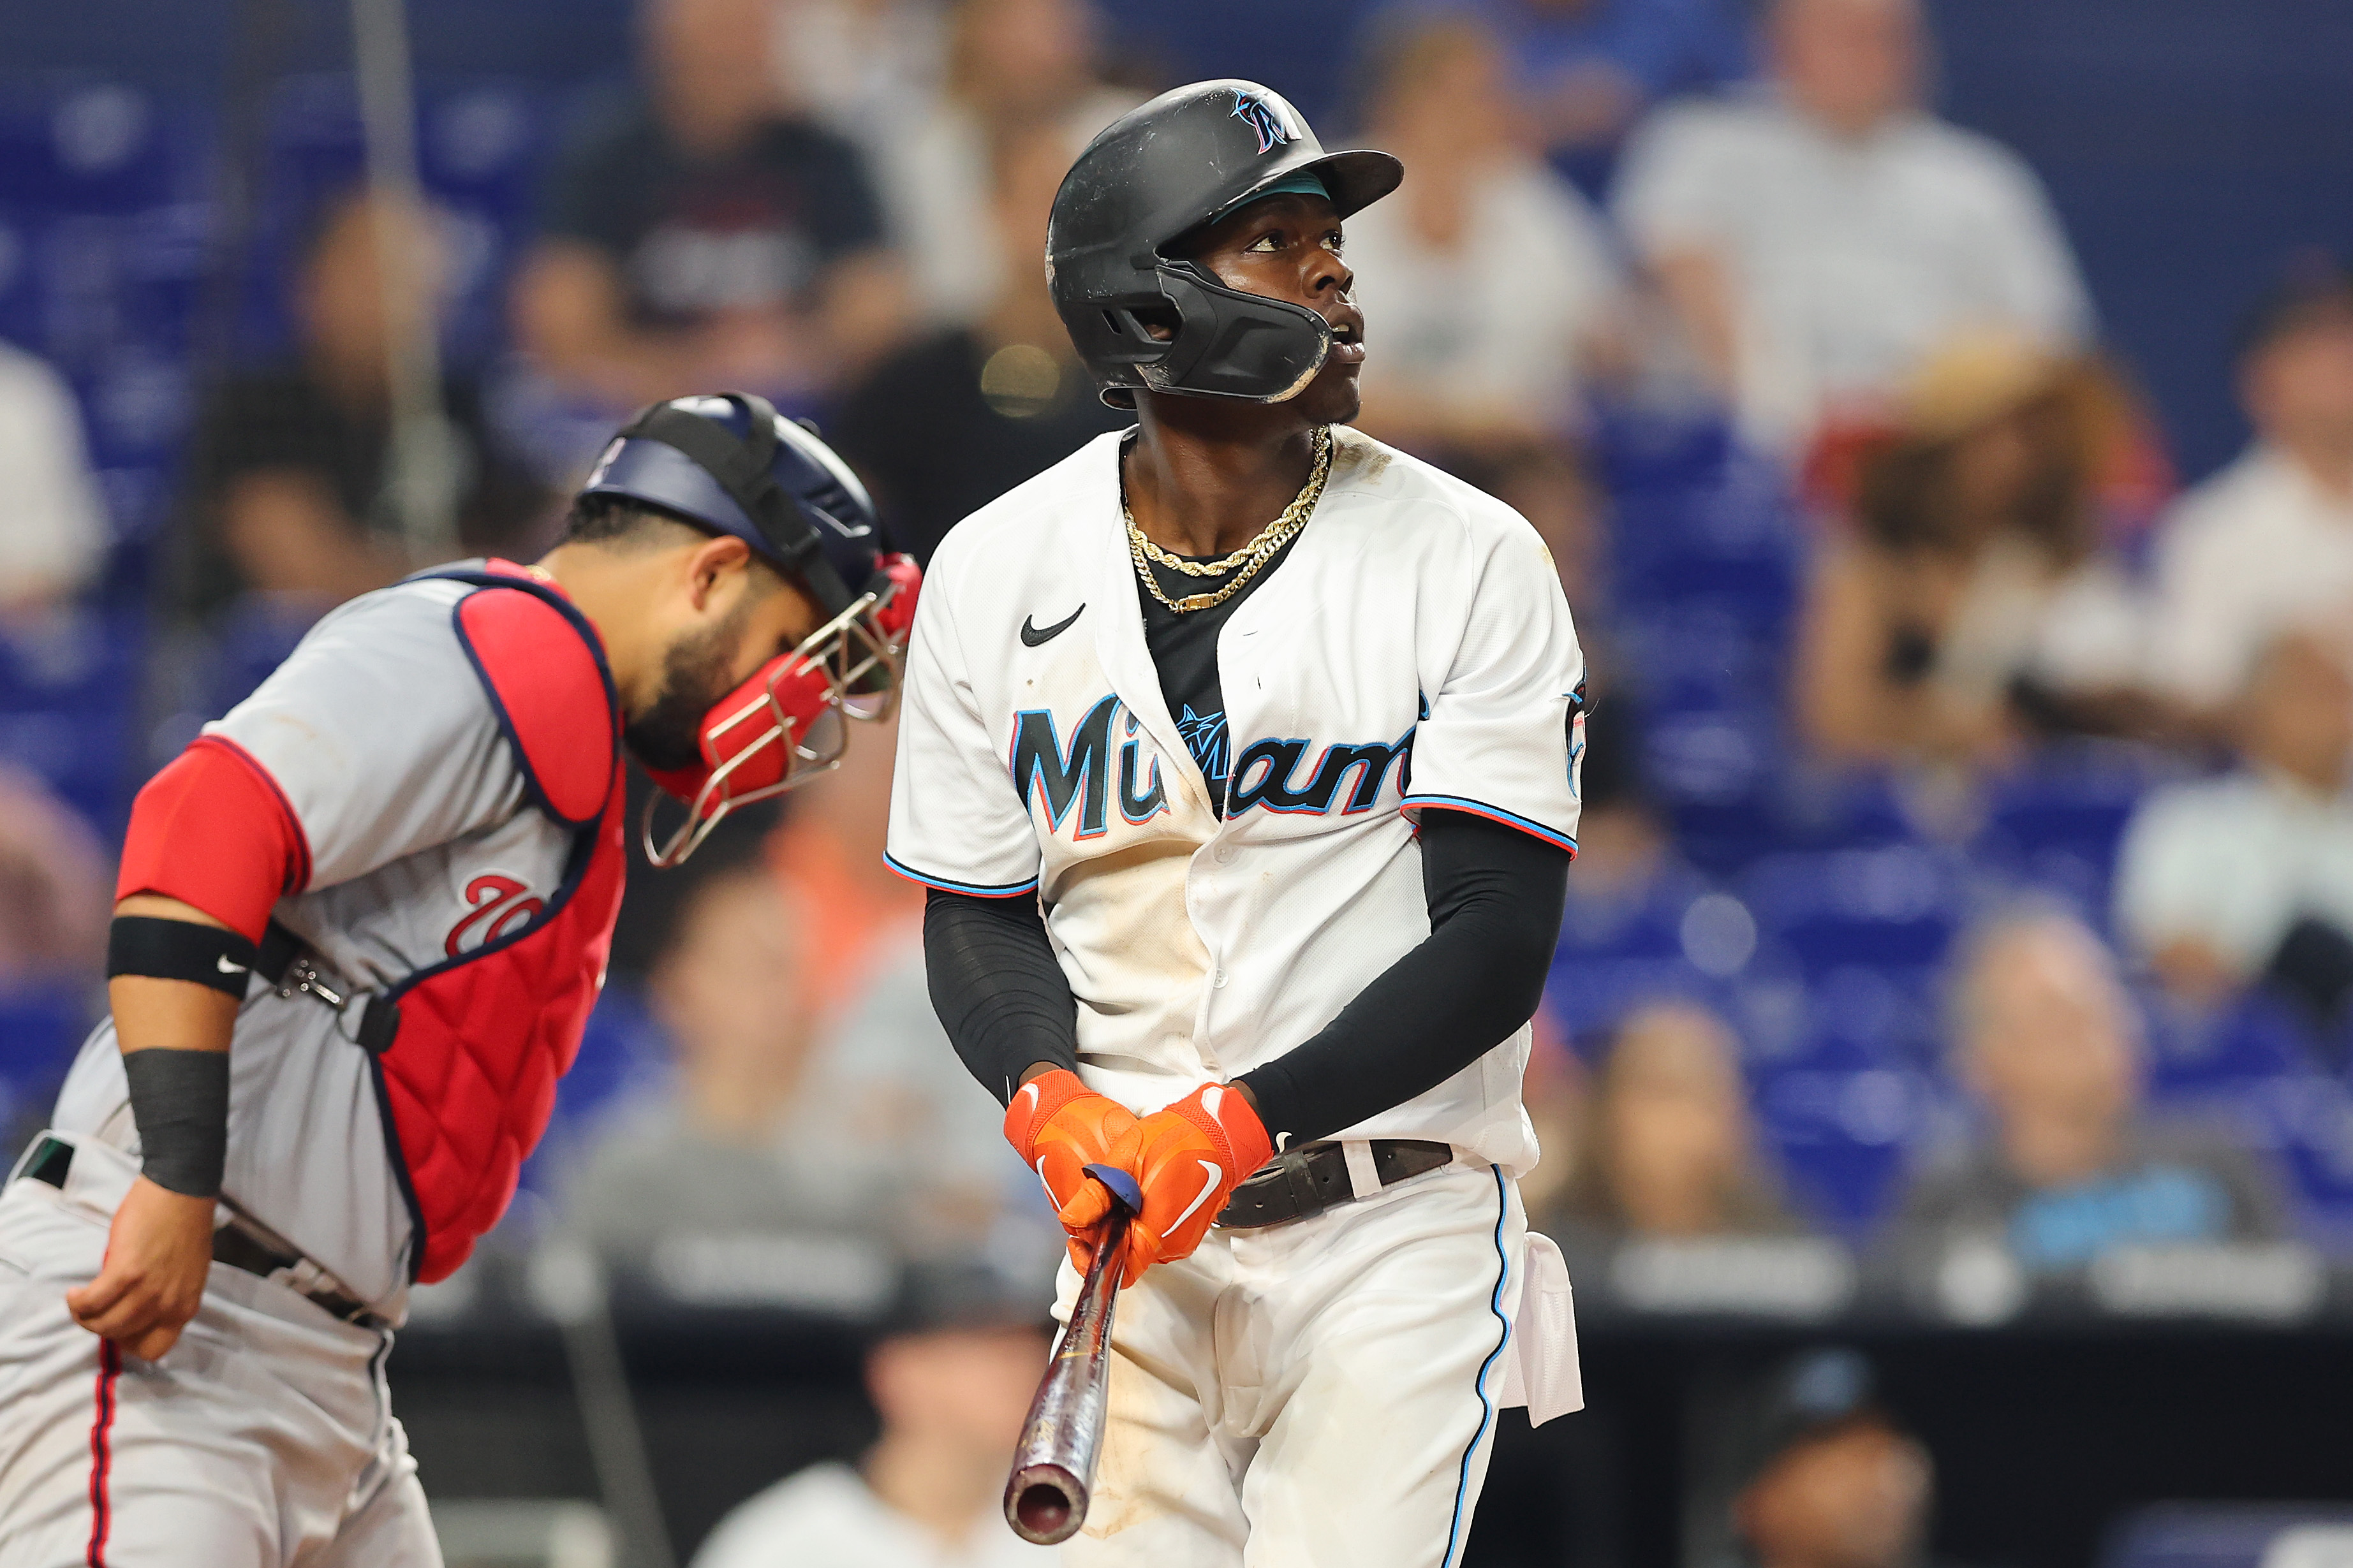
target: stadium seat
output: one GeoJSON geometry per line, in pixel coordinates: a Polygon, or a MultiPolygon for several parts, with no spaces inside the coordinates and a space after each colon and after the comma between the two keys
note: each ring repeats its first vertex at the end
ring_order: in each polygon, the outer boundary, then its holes
{"type": "Polygon", "coordinates": [[[135,611],[90,611],[0,634],[0,758],[35,773],[105,833],[119,832],[133,784],[128,766],[145,642],[142,619],[135,611]]]}
{"type": "MultiPolygon", "coordinates": [[[[40,1124],[76,1051],[91,1026],[97,997],[86,985],[25,985],[0,991],[0,1129],[40,1124]]],[[[14,1161],[17,1149],[0,1149],[0,1161],[14,1161]]]]}
{"type": "Polygon", "coordinates": [[[2353,1561],[2353,1510],[2334,1505],[2248,1504],[2168,1502],[2150,1505],[2133,1513],[2111,1530],[2098,1560],[2098,1568],[2340,1568],[2353,1561]]]}

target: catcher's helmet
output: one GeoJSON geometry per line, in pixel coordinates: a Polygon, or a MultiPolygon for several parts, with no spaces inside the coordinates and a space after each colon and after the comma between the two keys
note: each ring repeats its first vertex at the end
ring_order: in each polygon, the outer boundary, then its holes
{"type": "Polygon", "coordinates": [[[1176,88],[1128,113],[1093,139],[1066,176],[1052,205],[1046,268],[1052,298],[1079,353],[1096,377],[1107,405],[1132,407],[1134,389],[1276,403],[1299,393],[1324,363],[1331,335],[1324,318],[1304,307],[1229,288],[1199,263],[1168,257],[1170,242],[1274,186],[1310,176],[1319,181],[1344,218],[1394,190],[1403,176],[1398,159],[1374,150],[1326,153],[1296,110],[1274,91],[1247,80],[1221,79],[1176,88]],[[1155,340],[1136,311],[1176,320],[1172,337],[1155,340]]]}
{"type": "Polygon", "coordinates": [[[649,406],[609,442],[580,493],[615,495],[649,504],[707,529],[741,538],[765,560],[807,587],[828,618],[840,615],[882,570],[886,550],[872,502],[861,482],[810,427],[784,419],[766,400],[746,393],[679,398],[649,406]]]}

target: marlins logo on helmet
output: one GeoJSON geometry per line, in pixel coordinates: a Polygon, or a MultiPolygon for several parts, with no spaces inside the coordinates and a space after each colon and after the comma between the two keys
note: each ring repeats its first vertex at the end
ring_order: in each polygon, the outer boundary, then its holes
{"type": "Polygon", "coordinates": [[[1279,110],[1263,97],[1253,93],[1239,92],[1231,113],[1250,125],[1257,136],[1257,152],[1263,153],[1293,139],[1293,132],[1284,121],[1279,110]]]}

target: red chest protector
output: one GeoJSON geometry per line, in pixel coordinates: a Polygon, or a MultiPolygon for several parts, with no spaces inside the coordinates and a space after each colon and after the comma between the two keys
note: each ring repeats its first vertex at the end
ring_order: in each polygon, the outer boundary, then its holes
{"type": "Polygon", "coordinates": [[[515,571],[494,568],[432,574],[478,585],[453,610],[454,627],[485,688],[526,782],[530,805],[570,834],[570,847],[559,889],[501,918],[480,944],[404,978],[372,1004],[362,1034],[375,1053],[377,1090],[416,1230],[411,1263],[415,1279],[429,1283],[452,1274],[508,1208],[522,1164],[543,1134],[554,1105],[556,1081],[572,1064],[602,980],[627,873],[618,703],[595,630],[561,593],[515,571]]]}

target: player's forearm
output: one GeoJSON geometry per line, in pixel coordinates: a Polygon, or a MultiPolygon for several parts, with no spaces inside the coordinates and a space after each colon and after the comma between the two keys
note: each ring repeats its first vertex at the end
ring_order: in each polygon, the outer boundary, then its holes
{"type": "Polygon", "coordinates": [[[1044,1069],[1077,1067],[1076,1001],[1054,953],[1034,899],[987,899],[934,889],[927,895],[924,942],[929,993],[936,1014],[968,1071],[1002,1101],[1008,1101],[1019,1085],[1044,1069]]]}
{"type": "Polygon", "coordinates": [[[1425,815],[1421,838],[1433,932],[1367,985],[1323,1031],[1293,1050],[1236,1080],[1251,1097],[1278,1148],[1327,1136],[1423,1093],[1500,1044],[1531,1017],[1541,996],[1559,928],[1569,855],[1525,833],[1459,813],[1433,809],[1425,815]]]}
{"type": "Polygon", "coordinates": [[[142,1144],[142,1175],[181,1195],[209,1200],[217,1194],[225,1164],[228,1089],[228,1054],[235,1020],[254,958],[253,944],[204,910],[160,894],[136,894],[119,901],[110,942],[109,1000],[124,1063],[132,1113],[142,1144]]]}

